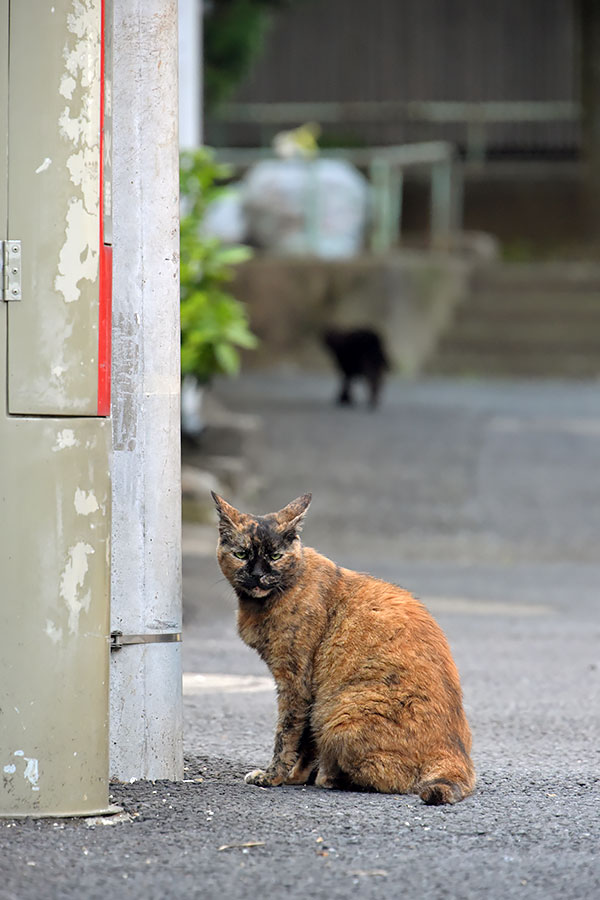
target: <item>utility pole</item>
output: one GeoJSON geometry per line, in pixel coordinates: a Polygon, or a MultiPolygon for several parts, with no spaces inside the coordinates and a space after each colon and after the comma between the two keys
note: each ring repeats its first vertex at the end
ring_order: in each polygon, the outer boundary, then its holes
{"type": "Polygon", "coordinates": [[[598,209],[598,202],[600,198],[600,3],[596,0],[575,0],[575,8],[579,29],[580,51],[580,82],[581,88],[583,157],[587,167],[588,181],[593,194],[592,201],[595,210],[596,226],[600,225],[598,209]]]}
{"type": "Polygon", "coordinates": [[[113,423],[111,629],[122,633],[122,648],[111,653],[110,724],[110,774],[119,779],[182,779],[181,594],[180,395],[178,140],[177,0],[114,0],[113,137],[113,205],[114,243],[112,407],[113,423]]]}
{"type": "Polygon", "coordinates": [[[202,54],[202,0],[179,0],[179,140],[181,149],[194,149],[202,144],[202,68],[201,64],[202,54]]]}

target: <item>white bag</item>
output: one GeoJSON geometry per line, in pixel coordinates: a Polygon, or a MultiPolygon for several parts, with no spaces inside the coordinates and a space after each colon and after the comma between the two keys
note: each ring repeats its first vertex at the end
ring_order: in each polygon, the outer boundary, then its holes
{"type": "Polygon", "coordinates": [[[323,258],[351,257],[362,250],[367,222],[370,190],[368,182],[356,168],[343,160],[317,159],[311,160],[294,159],[284,160],[266,160],[258,163],[249,170],[242,182],[243,207],[247,224],[247,235],[251,243],[278,254],[301,255],[313,254],[323,258]]]}

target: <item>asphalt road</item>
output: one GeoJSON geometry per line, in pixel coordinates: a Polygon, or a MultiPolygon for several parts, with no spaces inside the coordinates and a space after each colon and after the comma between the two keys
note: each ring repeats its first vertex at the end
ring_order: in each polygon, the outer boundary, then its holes
{"type": "Polygon", "coordinates": [[[336,409],[329,403],[334,386],[326,377],[279,377],[253,376],[218,388],[231,407],[261,415],[265,426],[254,464],[261,486],[239,502],[255,513],[272,511],[306,490],[314,491],[303,538],[340,563],[398,582],[422,598],[445,629],[461,673],[479,780],[475,795],[454,808],[425,807],[417,798],[287,787],[268,790],[244,785],[243,773],[269,760],[274,718],[274,692],[263,664],[236,636],[234,599],[214,561],[214,530],[190,525],[184,532],[186,782],[114,785],[114,798],[130,813],[128,820],[112,825],[76,821],[0,822],[0,899],[128,897],[133,898],[415,898],[542,898],[575,900],[600,897],[600,474],[600,383],[493,383],[438,381],[390,384],[380,411],[336,409]]]}

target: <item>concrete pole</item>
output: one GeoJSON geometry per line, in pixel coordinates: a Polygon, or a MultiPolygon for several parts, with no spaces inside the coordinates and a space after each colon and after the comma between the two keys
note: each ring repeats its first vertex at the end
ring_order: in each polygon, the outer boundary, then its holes
{"type": "Polygon", "coordinates": [[[580,70],[580,82],[582,117],[581,124],[582,151],[586,181],[586,199],[591,228],[596,235],[600,232],[600,7],[595,0],[578,0],[574,6],[579,28],[580,70]]]}
{"type": "Polygon", "coordinates": [[[113,423],[112,630],[157,643],[130,643],[111,654],[110,774],[120,780],[145,779],[179,779],[183,777],[182,725],[181,644],[168,641],[181,632],[181,591],[179,283],[177,0],[114,0],[113,139],[113,224],[114,246],[113,325],[113,423]]]}
{"type": "Polygon", "coordinates": [[[179,141],[182,149],[194,149],[202,144],[202,68],[201,64],[202,50],[202,0],[179,0],[179,141]]]}

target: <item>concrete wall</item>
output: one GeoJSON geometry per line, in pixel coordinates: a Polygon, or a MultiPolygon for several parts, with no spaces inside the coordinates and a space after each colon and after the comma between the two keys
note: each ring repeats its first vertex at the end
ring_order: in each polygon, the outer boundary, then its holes
{"type": "Polygon", "coordinates": [[[345,261],[329,261],[310,259],[257,258],[238,268],[233,288],[235,295],[247,304],[252,328],[261,340],[261,347],[246,356],[245,363],[248,368],[278,367],[285,364],[301,368],[325,368],[328,359],[321,346],[320,333],[331,325],[349,327],[372,326],[383,335],[396,370],[412,377],[420,372],[453,314],[454,307],[466,296],[471,265],[463,260],[448,256],[406,251],[385,258],[371,256],[345,261]]]}

